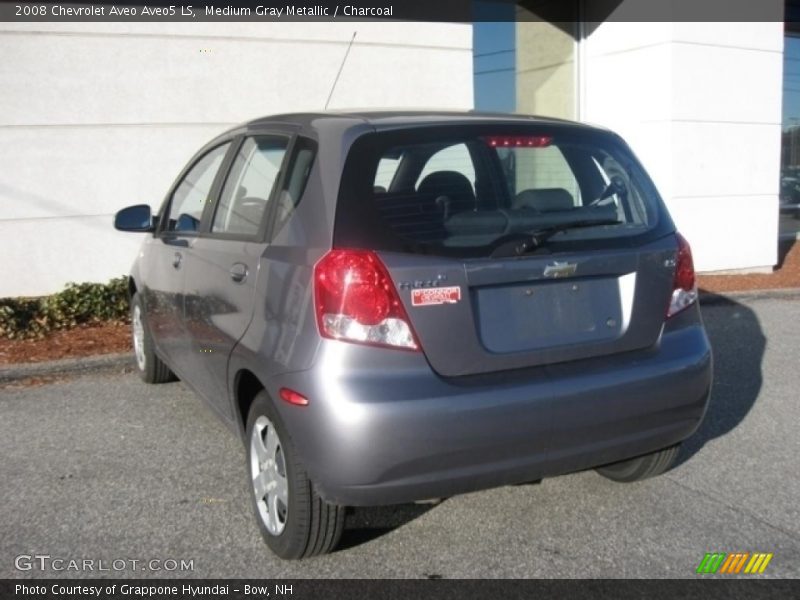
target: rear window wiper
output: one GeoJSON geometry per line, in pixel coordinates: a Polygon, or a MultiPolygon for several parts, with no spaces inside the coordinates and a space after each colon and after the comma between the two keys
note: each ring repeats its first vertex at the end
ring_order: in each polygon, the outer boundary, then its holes
{"type": "Polygon", "coordinates": [[[530,232],[511,234],[503,236],[494,242],[490,256],[494,258],[498,257],[519,256],[534,251],[542,246],[552,237],[558,233],[574,229],[586,228],[598,226],[623,224],[623,222],[617,219],[603,218],[605,219],[592,219],[567,222],[546,227],[530,232]]]}

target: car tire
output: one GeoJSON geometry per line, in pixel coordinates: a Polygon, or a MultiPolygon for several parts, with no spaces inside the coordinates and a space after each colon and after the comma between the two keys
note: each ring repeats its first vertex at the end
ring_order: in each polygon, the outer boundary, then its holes
{"type": "Polygon", "coordinates": [[[645,455],[596,468],[599,474],[611,480],[626,483],[635,482],[659,475],[670,469],[674,464],[680,449],[680,443],[667,448],[645,455]]]}
{"type": "Polygon", "coordinates": [[[291,560],[329,553],[337,546],[344,528],[345,507],[329,503],[319,496],[299,458],[288,433],[265,391],[261,391],[254,400],[249,411],[246,430],[248,484],[257,522],[263,538],[269,548],[280,558],[291,560]]]}
{"type": "Polygon", "coordinates": [[[137,370],[143,381],[153,384],[163,383],[175,380],[176,378],[170,369],[155,353],[154,344],[150,334],[143,305],[139,293],[134,293],[131,302],[131,319],[135,361],[137,370]]]}

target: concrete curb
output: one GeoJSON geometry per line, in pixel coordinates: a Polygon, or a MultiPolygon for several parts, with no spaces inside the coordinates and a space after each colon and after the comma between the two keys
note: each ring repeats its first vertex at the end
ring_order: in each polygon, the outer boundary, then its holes
{"type": "MultiPolygon", "coordinates": [[[[73,374],[130,369],[134,368],[134,358],[132,353],[110,354],[89,357],[34,363],[18,364],[0,367],[0,384],[36,377],[73,374]]],[[[716,293],[701,291],[700,298],[701,306],[728,305],[738,302],[766,299],[800,300],[800,288],[786,288],[782,289],[756,290],[737,292],[716,293]]]]}
{"type": "Polygon", "coordinates": [[[740,291],[732,292],[711,292],[703,290],[700,291],[700,302],[701,306],[709,306],[727,304],[743,301],[752,301],[768,299],[793,300],[800,300],[800,288],[777,288],[773,289],[740,291]]]}
{"type": "Polygon", "coordinates": [[[120,370],[134,367],[133,353],[123,353],[121,354],[110,354],[73,359],[69,359],[32,363],[17,364],[0,367],[0,383],[7,383],[34,377],[75,374],[104,371],[120,370]]]}

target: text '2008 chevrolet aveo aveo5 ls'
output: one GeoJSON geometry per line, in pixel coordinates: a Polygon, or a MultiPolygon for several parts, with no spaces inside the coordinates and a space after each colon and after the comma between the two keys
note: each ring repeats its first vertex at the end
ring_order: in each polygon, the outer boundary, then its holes
{"type": "Polygon", "coordinates": [[[345,506],[387,504],[436,498],[593,467],[612,480],[634,481],[663,472],[673,464],[680,442],[696,431],[706,409],[711,385],[711,352],[699,313],[692,256],[652,183],[625,143],[611,132],[575,123],[529,117],[467,113],[376,112],[281,115],[249,122],[218,137],[200,151],[180,175],[156,216],[144,205],[126,208],[116,215],[117,229],[147,232],[130,278],[135,355],[143,379],[154,384],[178,377],[200,394],[244,440],[256,519],[269,548],[285,559],[330,552],[342,534],[345,506]]]}

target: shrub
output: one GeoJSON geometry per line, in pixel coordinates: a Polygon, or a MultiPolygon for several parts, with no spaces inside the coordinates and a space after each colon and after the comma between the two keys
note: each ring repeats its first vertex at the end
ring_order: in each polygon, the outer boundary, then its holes
{"type": "Polygon", "coordinates": [[[50,331],[72,328],[80,324],[113,321],[127,321],[129,314],[128,278],[124,276],[110,280],[107,284],[91,283],[69,283],[63,291],[53,295],[36,298],[10,298],[0,299],[0,337],[15,339],[43,338],[50,331]]]}

